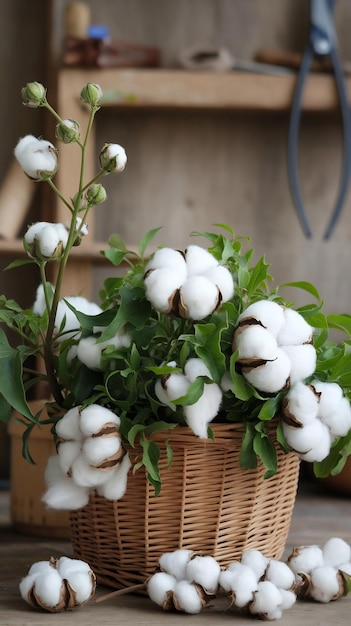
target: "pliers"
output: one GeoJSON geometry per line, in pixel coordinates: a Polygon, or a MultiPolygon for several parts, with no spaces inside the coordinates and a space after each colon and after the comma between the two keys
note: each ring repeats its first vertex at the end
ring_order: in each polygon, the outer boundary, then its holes
{"type": "Polygon", "coordinates": [[[338,92],[343,130],[343,159],[340,184],[336,202],[328,225],[324,234],[324,239],[329,239],[339,218],[347,192],[351,165],[351,119],[344,74],[337,48],[337,38],[333,21],[333,16],[336,0],[310,0],[310,27],[308,43],[304,52],[295,87],[291,109],[288,136],[288,173],[291,191],[297,214],[306,238],[312,237],[312,231],[305,210],[301,192],[298,170],[298,139],[301,111],[302,97],[304,88],[314,56],[329,57],[338,92]]]}

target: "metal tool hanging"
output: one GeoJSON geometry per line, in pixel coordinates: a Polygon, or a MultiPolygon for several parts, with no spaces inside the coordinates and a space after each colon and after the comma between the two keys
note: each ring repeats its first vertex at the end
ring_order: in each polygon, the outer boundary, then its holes
{"type": "Polygon", "coordinates": [[[329,239],[333,232],[340,216],[344,203],[348,187],[351,165],[351,117],[342,65],[338,53],[337,38],[334,26],[333,16],[336,0],[310,0],[310,27],[308,43],[304,52],[294,92],[291,110],[288,137],[288,173],[291,191],[298,217],[303,231],[307,238],[312,237],[312,232],[305,208],[301,192],[298,165],[298,141],[303,91],[306,83],[314,56],[329,58],[338,93],[343,131],[343,159],[339,189],[335,205],[324,235],[324,239],[329,239]]]}

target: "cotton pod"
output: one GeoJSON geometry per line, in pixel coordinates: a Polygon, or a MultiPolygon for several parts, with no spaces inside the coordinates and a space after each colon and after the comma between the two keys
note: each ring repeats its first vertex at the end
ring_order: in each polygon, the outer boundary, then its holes
{"type": "Polygon", "coordinates": [[[282,611],[281,607],[283,600],[282,594],[276,585],[269,581],[263,581],[258,583],[257,591],[254,592],[252,601],[248,608],[250,613],[258,616],[264,619],[278,619],[282,616],[282,611]]]}
{"type": "Polygon", "coordinates": [[[222,296],[218,286],[205,276],[196,275],[187,279],[180,288],[179,295],[179,313],[181,317],[196,320],[201,320],[212,314],[218,307],[222,300],[222,296]]]}
{"type": "Polygon", "coordinates": [[[58,166],[57,150],[52,143],[46,140],[37,138],[32,135],[27,135],[20,139],[15,147],[14,154],[21,167],[27,176],[34,180],[44,180],[45,178],[52,177],[56,171],[58,166]]]}
{"type": "Polygon", "coordinates": [[[219,582],[220,586],[237,608],[241,609],[247,606],[253,599],[253,593],[258,589],[258,583],[256,575],[252,568],[240,562],[234,562],[228,566],[228,568],[220,572],[219,582]]]}
{"type": "Polygon", "coordinates": [[[319,406],[319,397],[313,385],[307,385],[300,381],[297,381],[291,388],[282,402],[282,410],[285,422],[291,425],[304,426],[314,421],[317,417],[319,406]]]}
{"type": "Polygon", "coordinates": [[[220,567],[217,561],[211,556],[203,556],[195,555],[190,559],[185,568],[186,580],[192,583],[196,583],[203,588],[207,595],[212,595],[216,594],[219,583],[220,567]]]}
{"type": "Polygon", "coordinates": [[[99,157],[100,165],[102,170],[109,173],[114,172],[121,172],[125,169],[127,162],[127,156],[125,150],[121,145],[109,143],[104,145],[100,152],[99,157]]]}
{"type": "Polygon", "coordinates": [[[288,557],[287,562],[288,565],[296,575],[303,573],[310,574],[312,570],[323,565],[324,561],[323,552],[320,546],[316,545],[311,545],[309,546],[305,546],[295,547],[288,557]]]}
{"type": "Polygon", "coordinates": [[[304,344],[300,345],[282,345],[281,348],[285,351],[289,358],[290,362],[290,373],[289,377],[291,386],[298,381],[304,380],[309,377],[315,372],[317,356],[315,348],[312,344],[304,344]]]}
{"type": "Polygon", "coordinates": [[[285,322],[284,310],[283,307],[276,302],[268,300],[260,300],[248,306],[240,315],[238,319],[239,328],[249,325],[252,325],[253,321],[265,328],[276,339],[285,322]]]}
{"type": "Polygon", "coordinates": [[[161,555],[159,559],[159,565],[161,569],[174,577],[178,580],[186,579],[186,567],[189,561],[193,555],[193,551],[185,549],[180,549],[172,552],[168,552],[161,555]]]}
{"type": "Polygon", "coordinates": [[[242,372],[245,377],[254,387],[263,392],[270,393],[275,393],[287,387],[289,380],[291,365],[289,357],[284,350],[278,348],[275,359],[250,366],[246,364],[242,368],[242,372]]]}
{"type": "Polygon", "coordinates": [[[337,537],[332,537],[326,542],[322,548],[323,558],[325,565],[330,565],[338,569],[341,565],[351,561],[351,548],[349,544],[341,538],[337,537]]]}
{"type": "Polygon", "coordinates": [[[310,342],[312,339],[313,329],[306,321],[302,315],[293,309],[289,308],[284,308],[284,323],[277,336],[278,345],[299,345],[310,342]]]}
{"type": "Polygon", "coordinates": [[[43,609],[49,612],[59,612],[72,609],[77,606],[80,606],[88,602],[95,592],[96,583],[96,579],[95,575],[86,562],[75,559],[70,559],[67,557],[62,557],[58,559],[52,557],[48,562],[39,562],[32,565],[26,577],[23,578],[19,586],[22,598],[29,604],[35,608],[43,609]]]}

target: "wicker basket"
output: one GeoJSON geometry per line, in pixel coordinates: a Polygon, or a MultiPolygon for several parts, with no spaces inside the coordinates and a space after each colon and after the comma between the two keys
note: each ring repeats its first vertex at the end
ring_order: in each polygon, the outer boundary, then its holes
{"type": "MultiPolygon", "coordinates": [[[[184,548],[213,555],[223,566],[240,557],[244,549],[257,548],[270,557],[279,558],[282,554],[289,529],[296,494],[299,470],[299,462],[296,456],[278,451],[279,472],[273,477],[264,481],[265,468],[260,464],[256,470],[242,470],[239,466],[239,456],[242,437],[242,426],[237,424],[213,425],[215,441],[197,439],[188,428],[178,427],[171,434],[171,446],[174,454],[171,468],[167,467],[166,455],[162,451],[162,437],[154,438],[161,446],[161,467],[162,487],[159,497],[155,497],[153,487],[149,484],[143,470],[129,475],[126,495],[120,501],[109,501],[96,495],[92,496],[88,505],[71,515],[72,540],[75,556],[88,562],[96,574],[100,583],[115,588],[125,587],[144,581],[153,572],[162,553],[180,548],[184,548]]],[[[170,435],[163,434],[163,441],[170,435]]]]}

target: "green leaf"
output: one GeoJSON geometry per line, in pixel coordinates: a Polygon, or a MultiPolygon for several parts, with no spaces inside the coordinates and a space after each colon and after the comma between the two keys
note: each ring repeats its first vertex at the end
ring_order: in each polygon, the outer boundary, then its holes
{"type": "Polygon", "coordinates": [[[265,401],[260,410],[258,416],[259,419],[263,421],[268,421],[274,418],[280,405],[281,399],[281,394],[276,395],[278,396],[274,396],[265,401]]]}
{"type": "Polygon", "coordinates": [[[37,423],[36,419],[33,415],[27,403],[23,381],[23,368],[21,354],[17,348],[13,348],[8,342],[7,338],[3,330],[0,328],[0,392],[5,400],[17,411],[31,422],[37,423]]]}
{"type": "Polygon", "coordinates": [[[255,430],[251,424],[246,423],[244,426],[245,430],[242,442],[239,459],[240,459],[240,467],[243,469],[255,469],[257,466],[257,457],[254,451],[253,446],[254,439],[255,435],[255,430]]]}
{"type": "Polygon", "coordinates": [[[155,491],[155,496],[159,495],[161,487],[161,480],[159,472],[158,464],[160,456],[160,451],[158,445],[154,442],[142,437],[140,441],[143,451],[142,463],[145,467],[148,475],[148,480],[153,484],[155,491]]]}
{"type": "Polygon", "coordinates": [[[155,236],[160,229],[161,231],[161,227],[158,227],[147,232],[141,239],[139,243],[139,252],[141,257],[144,258],[144,255],[147,248],[152,240],[155,236]]]}
{"type": "Polygon", "coordinates": [[[253,442],[253,447],[254,451],[261,460],[266,467],[268,471],[270,476],[274,475],[277,470],[277,455],[275,446],[271,438],[265,434],[260,432],[257,432],[254,437],[253,442]]]}
{"type": "Polygon", "coordinates": [[[320,301],[321,299],[318,291],[315,286],[311,283],[307,281],[292,281],[294,282],[289,282],[280,284],[279,288],[290,287],[292,287],[300,289],[305,291],[312,295],[316,300],[320,301]]]}
{"type": "Polygon", "coordinates": [[[351,593],[351,575],[346,572],[345,572],[341,569],[339,570],[343,579],[345,587],[345,595],[351,593]]]}
{"type": "Polygon", "coordinates": [[[195,404],[199,400],[203,393],[205,381],[210,382],[208,378],[200,376],[196,378],[191,384],[188,389],[186,395],[179,397],[171,402],[176,405],[185,406],[195,404]]]}

